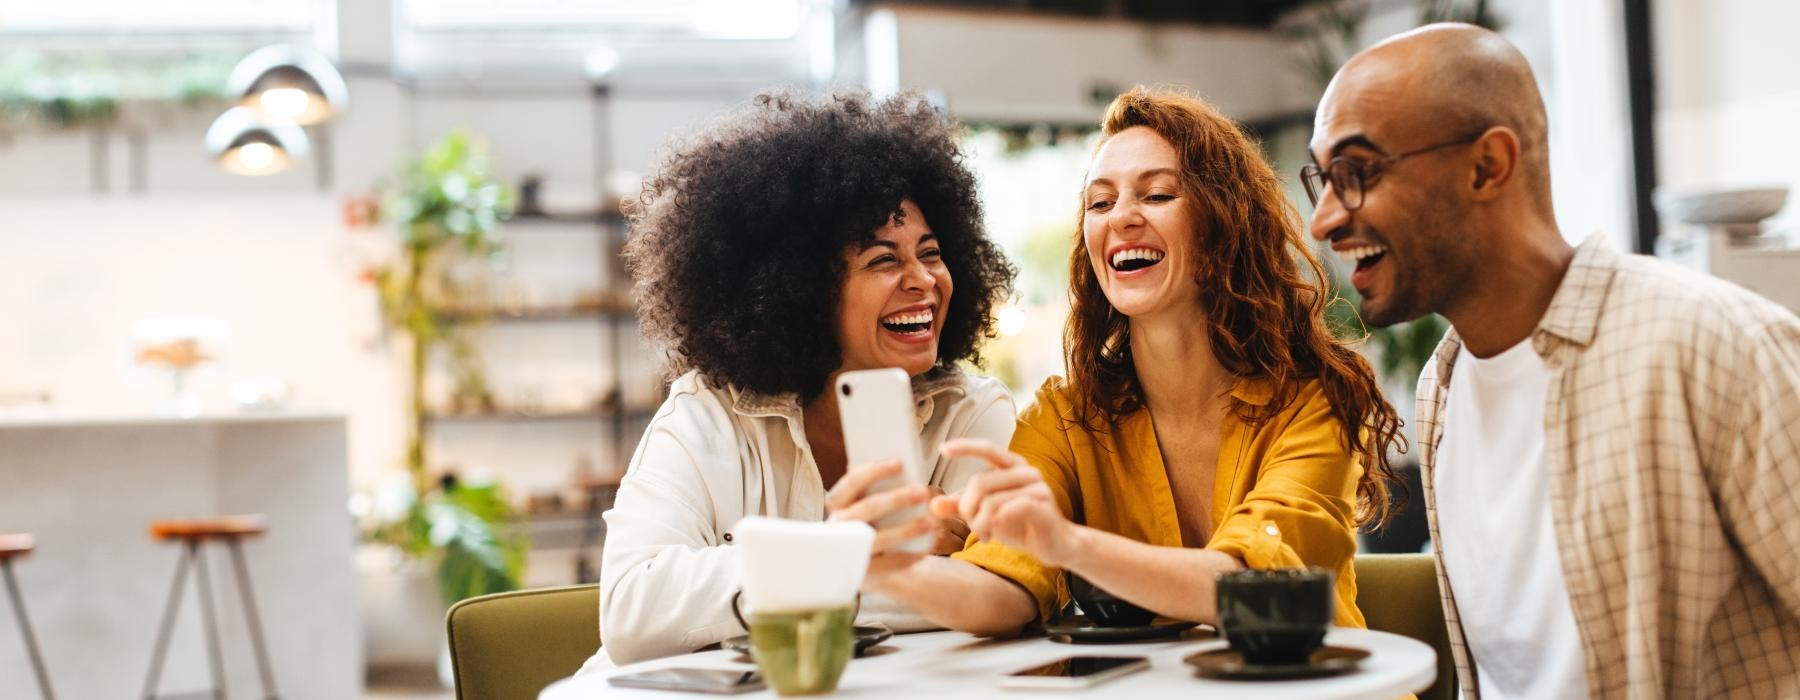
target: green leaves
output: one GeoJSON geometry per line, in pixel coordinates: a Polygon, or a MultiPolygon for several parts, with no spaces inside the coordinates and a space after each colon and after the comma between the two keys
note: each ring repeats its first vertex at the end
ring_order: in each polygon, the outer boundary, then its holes
{"type": "Polygon", "coordinates": [[[480,486],[450,486],[440,499],[424,504],[424,518],[428,526],[426,532],[430,545],[442,551],[438,575],[440,590],[446,602],[452,603],[466,598],[517,589],[522,579],[525,553],[529,548],[529,539],[521,530],[509,534],[502,531],[512,519],[511,508],[496,485],[480,486]]]}
{"type": "Polygon", "coordinates": [[[193,103],[222,98],[226,79],[241,54],[235,46],[173,50],[137,51],[115,48],[45,48],[19,47],[0,52],[0,129],[38,125],[64,129],[114,121],[123,102],[170,102],[193,103]]]}
{"type": "Polygon", "coordinates": [[[497,485],[461,486],[450,484],[441,491],[413,502],[403,519],[377,528],[371,535],[372,539],[393,544],[415,557],[438,557],[437,578],[444,601],[449,604],[471,597],[518,589],[521,584],[526,553],[530,547],[529,539],[522,529],[514,526],[515,515],[503,492],[497,485]]]}
{"type": "Polygon", "coordinates": [[[485,254],[497,250],[496,227],[513,211],[514,199],[511,189],[496,179],[490,171],[485,145],[460,128],[429,146],[421,156],[402,170],[399,186],[389,194],[388,210],[391,218],[401,224],[404,239],[409,248],[427,250],[456,241],[468,252],[485,254]]]}

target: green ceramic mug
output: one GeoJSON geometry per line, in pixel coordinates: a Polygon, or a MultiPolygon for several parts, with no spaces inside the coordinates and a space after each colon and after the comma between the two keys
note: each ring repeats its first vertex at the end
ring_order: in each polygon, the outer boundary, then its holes
{"type": "Polygon", "coordinates": [[[767,684],[780,696],[824,695],[834,692],[854,649],[853,623],[859,609],[860,597],[854,602],[843,606],[791,611],[750,612],[747,618],[740,606],[742,590],[733,595],[731,605],[733,613],[749,633],[751,654],[767,684]]]}
{"type": "Polygon", "coordinates": [[[1330,570],[1315,567],[1302,569],[1244,570],[1219,575],[1216,584],[1218,626],[1233,650],[1240,651],[1247,663],[1263,665],[1303,664],[1321,645],[1335,614],[1334,575],[1330,570]]]}

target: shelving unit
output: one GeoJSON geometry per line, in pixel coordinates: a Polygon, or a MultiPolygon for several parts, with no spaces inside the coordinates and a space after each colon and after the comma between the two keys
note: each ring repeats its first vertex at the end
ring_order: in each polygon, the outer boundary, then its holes
{"type": "Polygon", "coordinates": [[[476,331],[478,354],[492,381],[495,405],[471,410],[441,409],[425,416],[427,427],[447,463],[475,453],[474,464],[492,469],[522,501],[567,503],[569,510],[525,513],[515,525],[533,535],[534,552],[544,552],[546,559],[573,558],[572,576],[562,584],[597,580],[597,547],[604,533],[600,515],[609,505],[632,449],[661,399],[660,384],[638,338],[635,310],[629,300],[627,276],[619,259],[626,222],[615,210],[574,215],[518,216],[503,225],[511,272],[492,282],[497,290],[479,307],[440,312],[453,322],[467,324],[476,331]],[[535,484],[502,466],[518,466],[535,470],[535,484]],[[507,385],[523,376],[530,390],[507,385]],[[513,458],[519,465],[499,464],[513,458]]]}
{"type": "MultiPolygon", "coordinates": [[[[614,173],[613,99],[606,84],[594,84],[579,92],[560,87],[477,86],[428,80],[403,84],[417,106],[410,120],[425,135],[465,126],[489,140],[495,162],[544,174],[535,209],[521,195],[519,212],[499,228],[512,257],[511,287],[462,296],[481,306],[444,314],[454,323],[468,323],[492,393],[489,399],[453,407],[452,392],[438,391],[437,413],[424,416],[434,470],[452,466],[499,478],[519,505],[561,503],[562,509],[524,513],[515,525],[545,538],[534,546],[527,567],[538,586],[595,580],[603,525],[598,515],[608,506],[633,449],[666,391],[654,360],[642,346],[620,254],[626,223],[607,184],[614,173]],[[586,103],[592,147],[548,152],[537,149],[537,140],[506,132],[513,124],[486,111],[490,101],[538,100],[564,116],[576,103],[586,103]],[[447,114],[475,115],[473,122],[446,119],[447,114]],[[583,158],[591,159],[580,168],[565,165],[583,158]],[[560,572],[571,568],[574,580],[560,579],[560,572]],[[571,528],[580,532],[571,552],[571,528]]],[[[447,388],[444,358],[438,357],[437,389],[447,388]]],[[[563,129],[583,123],[569,118],[563,129]]],[[[571,132],[571,143],[584,140],[571,132]]]]}

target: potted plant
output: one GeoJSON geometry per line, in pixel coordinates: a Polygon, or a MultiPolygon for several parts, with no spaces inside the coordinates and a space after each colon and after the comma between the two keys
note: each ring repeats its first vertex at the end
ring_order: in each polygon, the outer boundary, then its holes
{"type": "Polygon", "coordinates": [[[460,129],[428,147],[418,159],[406,165],[380,207],[381,218],[397,226],[400,252],[392,263],[372,272],[386,325],[407,347],[408,434],[405,462],[412,492],[402,516],[379,523],[371,532],[373,540],[392,544],[411,555],[435,561],[438,589],[447,605],[466,598],[518,588],[529,543],[522,529],[511,527],[514,512],[502,488],[496,484],[479,485],[460,482],[454,474],[432,474],[427,452],[425,378],[430,358],[442,354],[450,359],[459,384],[478,380],[486,391],[479,357],[466,334],[472,320],[479,320],[485,303],[469,303],[452,269],[469,260],[485,260],[500,251],[497,225],[511,213],[513,194],[489,172],[484,145],[460,129]]]}

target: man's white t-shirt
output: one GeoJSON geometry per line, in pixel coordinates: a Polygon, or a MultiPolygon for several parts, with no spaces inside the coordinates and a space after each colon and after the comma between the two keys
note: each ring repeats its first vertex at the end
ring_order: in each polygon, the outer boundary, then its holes
{"type": "Polygon", "coordinates": [[[1584,698],[1588,696],[1579,634],[1569,602],[1550,514],[1544,459],[1546,402],[1551,374],[1528,339],[1493,357],[1479,360],[1463,348],[1453,366],[1433,479],[1440,540],[1437,544],[1455,598],[1465,638],[1476,665],[1480,690],[1485,698],[1584,698]]]}

